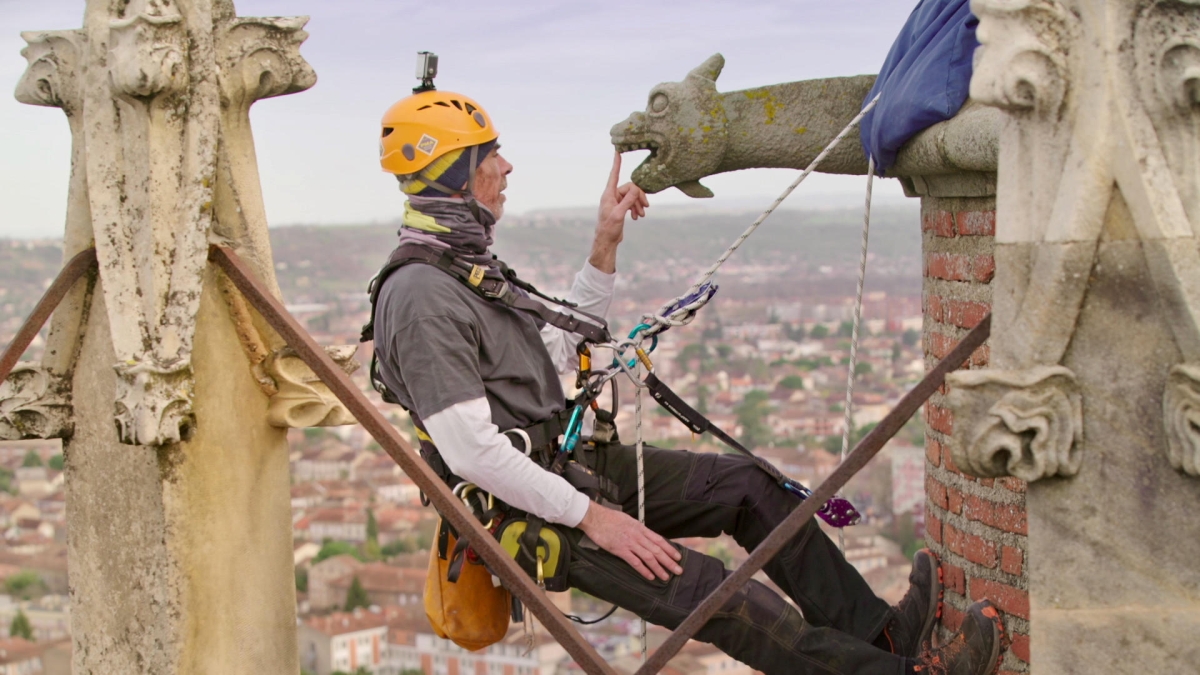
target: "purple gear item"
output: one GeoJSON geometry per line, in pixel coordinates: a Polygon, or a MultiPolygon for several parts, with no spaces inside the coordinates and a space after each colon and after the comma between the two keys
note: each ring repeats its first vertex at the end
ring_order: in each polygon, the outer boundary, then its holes
{"type": "MultiPolygon", "coordinates": [[[[861,520],[861,515],[850,501],[840,497],[834,497],[824,504],[818,511],[817,515],[834,528],[842,528],[858,524],[861,520]]],[[[812,496],[812,491],[788,479],[784,487],[804,500],[812,496]]]]}

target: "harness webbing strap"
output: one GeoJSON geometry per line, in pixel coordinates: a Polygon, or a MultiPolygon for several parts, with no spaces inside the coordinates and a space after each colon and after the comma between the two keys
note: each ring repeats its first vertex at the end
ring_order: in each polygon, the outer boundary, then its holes
{"type": "Polygon", "coordinates": [[[417,244],[406,244],[397,248],[371,285],[370,292],[372,311],[371,322],[364,327],[362,342],[373,339],[374,310],[384,281],[393,272],[403,266],[414,263],[434,266],[462,281],[467,288],[486,300],[498,302],[513,309],[535,315],[545,323],[565,331],[579,335],[590,342],[604,343],[612,340],[605,320],[580,310],[569,303],[542,294],[529,283],[519,279],[513,270],[500,262],[503,279],[485,277],[480,266],[467,263],[448,251],[435,249],[417,244]],[[538,301],[513,291],[510,282],[521,289],[576,312],[583,317],[554,310],[538,301]]]}
{"type": "MultiPolygon", "coordinates": [[[[811,491],[787,477],[769,462],[757,456],[734,439],[689,405],[651,372],[645,380],[647,389],[655,400],[696,434],[708,432],[736,451],[753,461],[756,466],[769,475],[782,487],[804,500],[811,496],[811,491]]],[[[848,500],[836,496],[820,507],[817,515],[836,528],[840,528],[858,523],[861,516],[848,500]]]]}

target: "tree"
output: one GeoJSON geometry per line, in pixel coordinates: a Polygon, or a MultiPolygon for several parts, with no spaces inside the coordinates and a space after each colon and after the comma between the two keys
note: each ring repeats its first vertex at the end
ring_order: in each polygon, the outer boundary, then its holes
{"type": "Polygon", "coordinates": [[[58,471],[62,471],[64,467],[64,457],[62,453],[59,453],[52,456],[48,461],[49,468],[58,471]]]}
{"type": "Polygon", "coordinates": [[[374,541],[378,542],[378,524],[372,508],[367,510],[366,536],[368,541],[374,541]]]}
{"type": "Polygon", "coordinates": [[[31,449],[26,453],[21,466],[25,468],[32,467],[39,467],[44,466],[43,461],[40,456],[36,451],[31,449]]]}
{"type": "Polygon", "coordinates": [[[795,324],[784,324],[784,335],[788,340],[797,341],[805,340],[806,334],[803,324],[797,323],[795,324]]]}
{"type": "Polygon", "coordinates": [[[697,388],[696,403],[695,409],[702,414],[707,414],[708,410],[708,400],[709,392],[707,386],[701,385],[697,388]]]}
{"type": "Polygon", "coordinates": [[[793,374],[785,377],[778,383],[778,387],[787,390],[793,390],[791,391],[802,390],[805,388],[803,376],[793,374]]]}
{"type": "Polygon", "coordinates": [[[298,592],[308,592],[308,571],[304,569],[298,568],[294,571],[295,577],[295,585],[298,592]]]}
{"type": "Polygon", "coordinates": [[[840,337],[852,337],[853,333],[853,323],[850,321],[842,321],[838,328],[837,335],[840,337]]]}
{"type": "Polygon", "coordinates": [[[41,578],[36,572],[29,570],[24,570],[8,577],[5,581],[6,590],[13,595],[26,595],[39,590],[43,583],[41,578]]]}
{"type": "Polygon", "coordinates": [[[904,345],[910,347],[915,347],[920,340],[921,336],[920,332],[914,329],[907,329],[902,335],[901,339],[904,345]]]}
{"type": "Polygon", "coordinates": [[[733,347],[727,344],[718,344],[716,348],[718,356],[721,360],[727,360],[732,355],[733,351],[733,347]]]}
{"type": "Polygon", "coordinates": [[[855,366],[855,375],[860,376],[871,373],[873,369],[870,363],[866,362],[857,362],[855,366]]]}
{"type": "Polygon", "coordinates": [[[351,585],[348,591],[344,607],[344,611],[352,611],[357,608],[368,608],[371,604],[370,599],[356,574],[352,580],[351,585]]]}
{"type": "Polygon", "coordinates": [[[315,557],[313,562],[317,563],[334,556],[346,554],[354,556],[356,559],[363,560],[363,554],[352,544],[345,542],[326,540],[322,545],[321,549],[315,557]]]}
{"type": "Polygon", "coordinates": [[[30,641],[34,641],[32,625],[23,610],[19,609],[10,626],[10,637],[20,637],[30,641]]]}
{"type": "Polygon", "coordinates": [[[829,335],[829,329],[822,324],[814,326],[810,334],[811,337],[816,340],[821,340],[827,338],[829,335]]]}
{"type": "Polygon", "coordinates": [[[748,393],[743,400],[735,409],[738,423],[742,428],[742,443],[752,449],[758,446],[767,444],[771,439],[771,433],[766,421],[770,411],[768,394],[760,390],[755,390],[748,393]]]}

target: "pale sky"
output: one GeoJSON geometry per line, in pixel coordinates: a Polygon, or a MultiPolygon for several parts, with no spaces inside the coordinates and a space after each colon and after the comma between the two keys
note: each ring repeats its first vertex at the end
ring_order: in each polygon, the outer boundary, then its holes
{"type": "MultiPolygon", "coordinates": [[[[236,4],[241,16],[309,15],[309,38],[301,51],[318,73],[318,83],[307,92],[256,103],[252,118],[268,216],[272,225],[369,223],[395,220],[403,201],[394,179],[378,170],[378,122],[385,108],[412,91],[415,52],[426,49],[440,55],[438,87],[472,96],[486,106],[500,132],[504,155],[516,166],[507,190],[509,213],[594,205],[612,162],[609,127],[645,106],[647,92],[658,82],[677,81],[713,53],[722,52],[727,62],[717,88],[722,91],[810,78],[875,72],[917,0],[546,0],[539,2],[516,0],[239,0],[236,4]]],[[[84,0],[0,0],[0,166],[0,237],[58,237],[62,234],[69,167],[70,134],[61,111],[18,104],[11,94],[25,67],[19,31],[80,28],[84,0]]],[[[716,194],[704,207],[765,206],[797,176],[793,170],[751,170],[713,177],[704,181],[716,194]]],[[[813,176],[787,203],[794,208],[814,207],[862,196],[864,177],[813,176]]],[[[651,197],[652,205],[699,204],[673,189],[651,197]]],[[[885,200],[901,194],[897,181],[886,180],[876,190],[885,200]]],[[[645,153],[627,153],[622,176],[627,177],[645,153]]]]}

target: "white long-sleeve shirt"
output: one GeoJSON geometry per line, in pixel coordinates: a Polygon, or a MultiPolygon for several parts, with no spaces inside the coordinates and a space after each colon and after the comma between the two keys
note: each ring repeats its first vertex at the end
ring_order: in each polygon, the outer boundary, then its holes
{"type": "MultiPolygon", "coordinates": [[[[491,493],[512,506],[532,513],[548,521],[574,527],[582,521],[590,501],[560,476],[546,471],[514,446],[492,421],[490,407],[484,397],[449,406],[424,420],[425,427],[447,465],[453,473],[491,493]]],[[[578,305],[580,310],[602,317],[606,315],[612,300],[615,274],[606,274],[587,263],[576,276],[566,299],[578,305]]],[[[580,337],[547,324],[541,331],[542,340],[556,368],[561,374],[574,369],[578,361],[576,350],[580,337]]]]}

